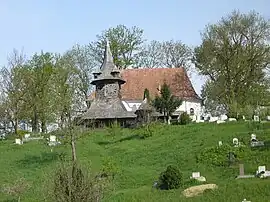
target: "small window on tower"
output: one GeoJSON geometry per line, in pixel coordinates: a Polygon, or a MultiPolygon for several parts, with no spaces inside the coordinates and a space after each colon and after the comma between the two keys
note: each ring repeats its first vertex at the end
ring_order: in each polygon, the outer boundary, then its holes
{"type": "Polygon", "coordinates": [[[194,115],[194,109],[192,108],[190,108],[190,115],[194,115]]]}

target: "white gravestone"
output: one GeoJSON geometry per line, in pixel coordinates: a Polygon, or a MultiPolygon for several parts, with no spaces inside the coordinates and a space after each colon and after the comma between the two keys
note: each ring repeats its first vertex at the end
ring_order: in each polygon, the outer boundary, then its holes
{"type": "Polygon", "coordinates": [[[22,140],[20,139],[15,139],[15,144],[16,144],[20,145],[23,144],[22,140]]]}
{"type": "Polygon", "coordinates": [[[257,141],[256,136],[255,134],[251,134],[251,141],[257,141]]]}
{"type": "Polygon", "coordinates": [[[254,121],[258,121],[257,122],[259,121],[259,116],[254,115],[254,121]]]}
{"type": "Polygon", "coordinates": [[[233,143],[236,148],[237,146],[238,148],[239,144],[238,138],[233,138],[233,143]]]}
{"type": "Polygon", "coordinates": [[[217,124],[226,123],[224,120],[217,120],[217,124]]]}
{"type": "Polygon", "coordinates": [[[257,173],[258,172],[259,173],[267,171],[266,170],[266,166],[259,166],[258,169],[257,173]]]}
{"type": "Polygon", "coordinates": [[[220,118],[221,121],[224,121],[228,119],[228,116],[226,115],[221,115],[220,118]]]}
{"type": "Polygon", "coordinates": [[[52,135],[50,137],[50,142],[56,142],[56,136],[52,135]]]}
{"type": "Polygon", "coordinates": [[[220,146],[222,146],[222,141],[219,141],[218,144],[220,146]]]}
{"type": "Polygon", "coordinates": [[[193,172],[192,174],[192,178],[194,178],[195,179],[200,177],[200,172],[193,172]]]}
{"type": "Polygon", "coordinates": [[[25,139],[26,139],[30,138],[30,134],[25,134],[25,139]]]}

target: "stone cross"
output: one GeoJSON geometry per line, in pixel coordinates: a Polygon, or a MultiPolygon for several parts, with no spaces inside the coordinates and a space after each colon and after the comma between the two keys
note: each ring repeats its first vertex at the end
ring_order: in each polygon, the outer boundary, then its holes
{"type": "Polygon", "coordinates": [[[239,170],[240,176],[244,176],[244,165],[243,164],[239,164],[239,170]]]}

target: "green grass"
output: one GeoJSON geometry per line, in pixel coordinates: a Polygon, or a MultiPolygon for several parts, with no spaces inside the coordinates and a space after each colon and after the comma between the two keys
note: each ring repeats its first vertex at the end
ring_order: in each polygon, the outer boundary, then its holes
{"type": "MultiPolygon", "coordinates": [[[[91,167],[92,172],[97,172],[101,169],[104,158],[110,157],[116,164],[118,171],[112,183],[112,188],[106,193],[104,201],[126,201],[130,202],[135,201],[175,201],[234,202],[241,201],[245,198],[253,202],[270,202],[270,179],[246,179],[236,180],[239,170],[238,165],[230,167],[221,167],[211,165],[211,160],[199,163],[196,160],[196,156],[206,148],[217,146],[220,139],[224,143],[232,144],[232,138],[237,137],[242,142],[248,144],[250,136],[251,128],[245,123],[231,123],[229,124],[197,124],[185,126],[160,126],[156,128],[153,136],[145,139],[141,139],[137,138],[136,130],[123,130],[123,133],[112,137],[105,131],[99,130],[91,133],[77,142],[77,152],[78,158],[81,164],[87,167],[91,167]],[[157,190],[152,188],[153,182],[157,180],[161,172],[165,170],[168,165],[176,165],[183,173],[185,180],[188,180],[192,172],[200,171],[202,175],[206,177],[208,183],[215,183],[220,187],[214,191],[209,191],[196,197],[186,199],[182,194],[183,189],[164,191],[157,190]]],[[[13,145],[11,141],[0,142],[0,186],[11,183],[21,177],[24,177],[30,186],[23,194],[21,200],[27,202],[45,201],[46,195],[50,188],[49,183],[58,162],[58,155],[62,152],[66,152],[70,157],[70,150],[68,146],[60,146],[56,148],[51,152],[49,147],[42,142],[35,141],[27,143],[23,145],[13,145]]],[[[248,146],[241,152],[241,160],[244,164],[246,174],[254,173],[259,165],[265,165],[270,170],[270,150],[251,150],[248,146]]],[[[266,123],[262,129],[256,132],[258,139],[266,140],[270,140],[270,125],[266,123]]],[[[0,201],[11,201],[12,197],[4,194],[0,193],[0,201]]]]}

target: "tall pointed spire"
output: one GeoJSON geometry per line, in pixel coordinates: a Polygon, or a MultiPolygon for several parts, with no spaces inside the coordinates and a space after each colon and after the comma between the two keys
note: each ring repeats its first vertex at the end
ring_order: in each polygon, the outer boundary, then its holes
{"type": "Polygon", "coordinates": [[[110,47],[110,44],[108,39],[106,39],[106,45],[104,53],[104,56],[103,63],[100,69],[102,70],[100,71],[109,71],[113,69],[114,69],[115,65],[114,64],[112,55],[110,47]]]}
{"type": "Polygon", "coordinates": [[[111,52],[110,45],[109,41],[106,38],[106,45],[105,47],[103,61],[101,67],[97,70],[98,71],[93,73],[94,75],[94,80],[90,83],[96,85],[94,84],[98,81],[104,80],[117,80],[122,84],[126,82],[121,78],[120,71],[120,70],[114,63],[113,57],[111,52]]]}

